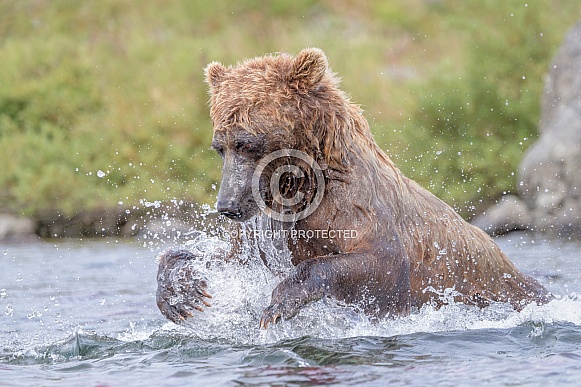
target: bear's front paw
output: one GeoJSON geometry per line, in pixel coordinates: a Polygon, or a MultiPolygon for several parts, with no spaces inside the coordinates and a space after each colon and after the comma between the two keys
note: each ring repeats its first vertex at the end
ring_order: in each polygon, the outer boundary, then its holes
{"type": "Polygon", "coordinates": [[[267,307],[264,311],[259,326],[261,328],[267,329],[269,325],[277,322],[281,319],[288,319],[296,315],[300,308],[301,302],[298,300],[288,300],[278,303],[274,303],[267,307]]]}
{"type": "Polygon", "coordinates": [[[205,299],[213,297],[207,291],[207,282],[203,279],[194,279],[187,287],[186,291],[183,286],[179,285],[180,291],[176,291],[174,287],[158,286],[156,297],[157,305],[162,314],[174,323],[178,323],[194,315],[195,310],[203,312],[203,306],[208,307],[212,305],[205,299]]]}
{"type": "Polygon", "coordinates": [[[190,251],[181,250],[179,251],[169,251],[161,255],[157,279],[158,285],[156,297],[157,305],[162,314],[174,323],[178,323],[193,315],[195,310],[203,312],[203,306],[208,307],[212,306],[205,300],[212,297],[207,291],[207,279],[201,278],[191,264],[193,259],[195,259],[194,255],[190,251]]]}

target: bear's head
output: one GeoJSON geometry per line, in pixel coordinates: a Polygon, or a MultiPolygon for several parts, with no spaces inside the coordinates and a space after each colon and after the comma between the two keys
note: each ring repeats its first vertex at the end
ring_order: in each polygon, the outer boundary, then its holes
{"type": "Polygon", "coordinates": [[[326,56],[320,49],[310,48],[301,51],[296,57],[286,54],[269,55],[248,60],[235,66],[226,67],[216,62],[209,64],[205,70],[206,80],[210,90],[210,111],[214,129],[212,146],[223,159],[223,175],[218,197],[217,208],[219,212],[234,220],[244,221],[255,215],[260,207],[256,196],[257,183],[261,197],[258,201],[270,207],[276,206],[273,191],[287,201],[287,207],[279,210],[294,213],[299,212],[315,198],[317,191],[321,194],[321,179],[316,180],[313,164],[322,170],[344,172],[349,168],[346,159],[347,145],[345,128],[353,121],[353,106],[337,86],[338,82],[329,68],[326,56]],[[261,161],[274,153],[280,155],[263,168],[259,181],[253,179],[261,161]],[[288,150],[300,152],[304,157],[297,159],[288,150]],[[272,178],[278,172],[275,183],[272,178]]]}

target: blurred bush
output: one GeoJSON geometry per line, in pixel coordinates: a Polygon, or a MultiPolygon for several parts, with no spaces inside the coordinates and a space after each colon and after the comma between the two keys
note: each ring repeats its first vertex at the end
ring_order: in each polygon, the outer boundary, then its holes
{"type": "Polygon", "coordinates": [[[0,194],[2,207],[30,215],[52,208],[71,215],[78,210],[118,206],[130,208],[143,199],[147,201],[181,199],[213,204],[220,175],[220,161],[209,148],[212,133],[202,68],[213,59],[231,65],[244,58],[282,50],[294,53],[309,45],[324,48],[334,69],[343,79],[343,88],[365,108],[377,140],[409,177],[416,179],[469,217],[479,206],[515,188],[514,172],[522,154],[535,137],[543,75],[566,30],[581,16],[577,0],[556,0],[551,2],[443,1],[410,0],[390,1],[299,1],[138,1],[0,0],[0,194]]]}
{"type": "MultiPolygon", "coordinates": [[[[561,42],[562,21],[552,16],[563,11],[560,4],[553,2],[502,2],[487,0],[478,2],[477,8],[470,2],[456,2],[454,9],[459,15],[450,19],[454,27],[467,36],[464,51],[464,64],[458,72],[444,64],[438,76],[432,75],[429,80],[418,87],[418,108],[413,116],[414,124],[422,133],[422,138],[435,139],[431,156],[424,160],[418,179],[431,186],[432,191],[455,206],[466,215],[472,215],[475,209],[508,192],[516,192],[516,168],[524,151],[537,135],[540,97],[544,78],[555,49],[561,42]],[[478,15],[474,18],[465,18],[473,12],[478,15]]],[[[581,6],[577,6],[577,17],[581,6]]]]}

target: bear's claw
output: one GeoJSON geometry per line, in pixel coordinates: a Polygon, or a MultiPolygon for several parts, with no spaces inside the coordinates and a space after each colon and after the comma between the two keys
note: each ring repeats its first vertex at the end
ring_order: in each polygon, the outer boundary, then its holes
{"type": "Polygon", "coordinates": [[[300,300],[289,300],[285,302],[277,303],[272,304],[265,309],[262,317],[259,324],[259,328],[267,329],[270,324],[274,324],[284,319],[289,319],[297,314],[300,306],[300,300]]]}
{"type": "Polygon", "coordinates": [[[195,292],[189,293],[183,289],[180,294],[176,294],[173,286],[167,287],[160,285],[157,292],[157,305],[163,315],[174,323],[178,323],[193,316],[196,311],[203,312],[205,307],[211,307],[211,304],[204,298],[212,298],[212,296],[200,286],[205,286],[205,280],[197,279],[192,282],[194,283],[195,292]]]}
{"type": "Polygon", "coordinates": [[[259,324],[259,327],[263,329],[267,329],[270,324],[273,324],[283,317],[281,314],[277,312],[269,312],[270,307],[264,311],[264,312],[259,324]]]}
{"type": "Polygon", "coordinates": [[[157,277],[158,283],[158,287],[156,297],[158,307],[163,315],[174,323],[179,323],[193,316],[196,311],[203,312],[205,307],[211,307],[211,304],[205,299],[213,297],[207,291],[207,283],[206,279],[198,277],[199,273],[189,264],[195,257],[191,252],[183,250],[179,251],[169,251],[163,254],[160,258],[160,266],[157,277]]]}

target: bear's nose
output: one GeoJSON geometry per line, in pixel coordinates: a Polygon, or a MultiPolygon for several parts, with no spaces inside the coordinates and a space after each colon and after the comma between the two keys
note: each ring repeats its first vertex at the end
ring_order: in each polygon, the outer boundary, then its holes
{"type": "Polygon", "coordinates": [[[217,211],[221,214],[231,219],[237,219],[241,217],[241,212],[239,208],[236,204],[229,202],[231,203],[226,203],[219,201],[218,200],[217,207],[217,211]]]}

